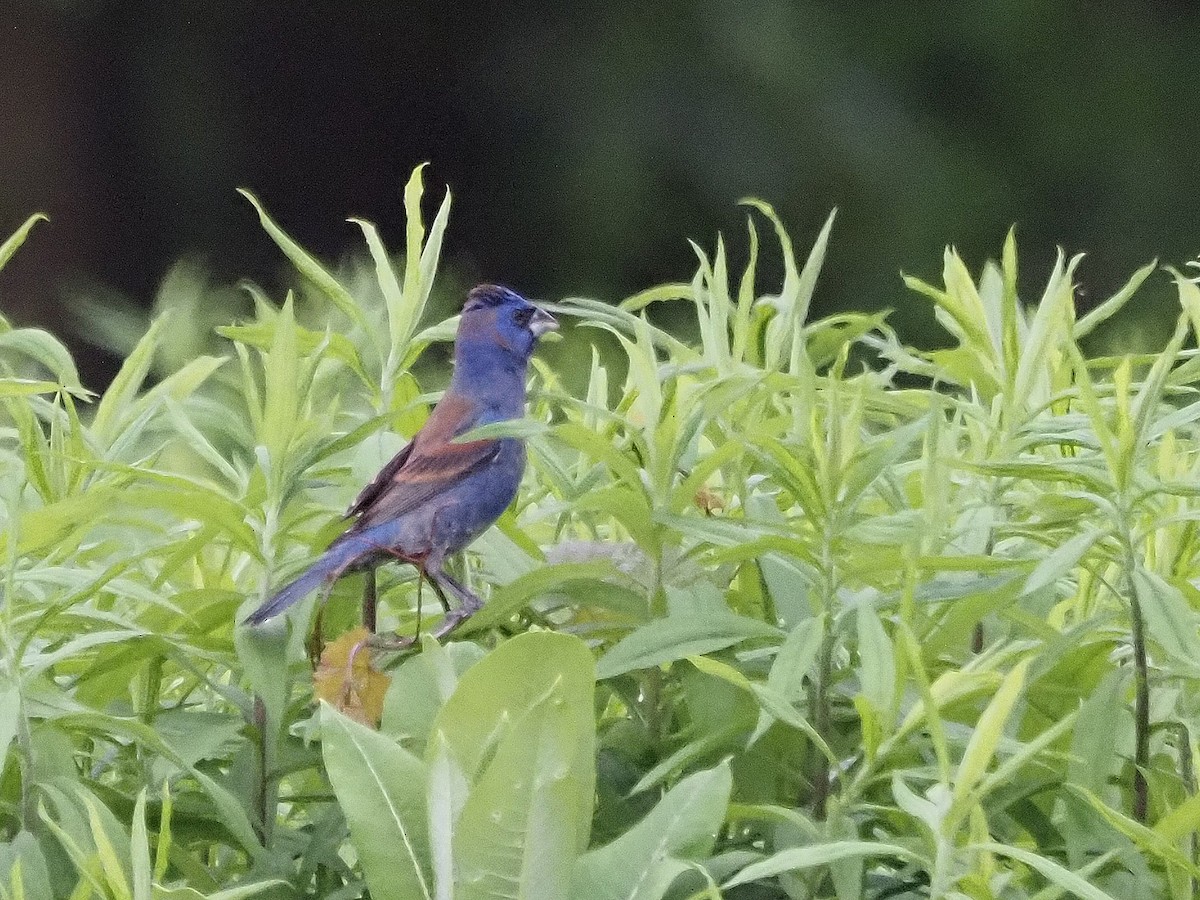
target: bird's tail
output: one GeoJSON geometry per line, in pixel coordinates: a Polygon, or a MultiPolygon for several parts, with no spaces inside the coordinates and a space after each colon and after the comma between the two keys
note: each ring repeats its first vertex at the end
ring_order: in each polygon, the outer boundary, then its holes
{"type": "Polygon", "coordinates": [[[298,577],[280,589],[243,621],[245,625],[258,625],[273,617],[302,599],[318,587],[339,577],[363,551],[356,541],[343,541],[334,544],[314,563],[298,577]]]}

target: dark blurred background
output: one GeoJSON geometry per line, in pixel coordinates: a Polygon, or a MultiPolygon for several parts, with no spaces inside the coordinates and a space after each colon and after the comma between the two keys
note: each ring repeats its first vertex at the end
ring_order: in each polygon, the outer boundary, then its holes
{"type": "MultiPolygon", "coordinates": [[[[0,276],[0,310],[22,324],[43,322],[84,350],[90,338],[70,307],[93,295],[148,306],[174,260],[198,258],[218,284],[248,276],[276,289],[287,281],[280,255],[234,187],[247,186],[300,242],[332,263],[362,244],[347,215],[372,219],[394,249],[403,246],[402,186],[414,164],[427,160],[428,215],[446,183],[455,196],[444,257],[463,280],[500,279],[543,299],[579,293],[614,300],[658,282],[690,278],[695,263],[687,237],[711,249],[718,231],[744,257],[744,194],[775,203],[803,253],[832,206],[841,208],[814,310],[891,308],[909,340],[928,345],[937,339],[923,302],[905,293],[898,271],[938,278],[943,245],[955,243],[975,272],[1016,222],[1022,253],[1022,294],[1036,300],[1057,246],[1090,252],[1079,274],[1084,305],[1098,303],[1150,257],[1180,265],[1200,251],[1200,9],[1192,2],[810,2],[490,3],[471,7],[442,3],[105,0],[6,0],[0,13],[0,235],[7,235],[35,210],[51,215],[0,276]]],[[[1137,347],[1175,317],[1163,279],[1109,340],[1137,347]]],[[[84,361],[85,379],[102,382],[114,360],[101,354],[84,361]]]]}

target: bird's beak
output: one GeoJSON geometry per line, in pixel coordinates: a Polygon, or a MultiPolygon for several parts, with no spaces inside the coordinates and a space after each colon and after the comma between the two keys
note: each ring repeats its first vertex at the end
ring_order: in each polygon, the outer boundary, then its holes
{"type": "Polygon", "coordinates": [[[558,331],[559,325],[556,319],[550,314],[539,307],[535,307],[535,312],[530,322],[529,327],[535,337],[540,337],[544,334],[551,331],[558,331]]]}

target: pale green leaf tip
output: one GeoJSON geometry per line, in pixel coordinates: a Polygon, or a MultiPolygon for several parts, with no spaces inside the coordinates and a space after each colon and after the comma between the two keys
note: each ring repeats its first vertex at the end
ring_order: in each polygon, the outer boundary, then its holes
{"type": "Polygon", "coordinates": [[[755,197],[746,196],[738,200],[738,205],[745,206],[749,206],[758,209],[765,214],[769,216],[774,216],[775,212],[773,207],[765,201],[755,197]]]}
{"type": "Polygon", "coordinates": [[[415,166],[406,184],[406,189],[414,187],[423,187],[423,175],[424,169],[430,165],[429,161],[423,161],[415,166]]]}
{"type": "Polygon", "coordinates": [[[249,201],[261,218],[266,218],[266,212],[258,199],[250,190],[238,187],[236,190],[239,194],[249,201]]]}

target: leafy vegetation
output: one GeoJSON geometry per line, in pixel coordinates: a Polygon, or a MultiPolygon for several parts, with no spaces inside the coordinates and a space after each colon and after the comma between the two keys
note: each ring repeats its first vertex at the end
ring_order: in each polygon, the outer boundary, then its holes
{"type": "MultiPolygon", "coordinates": [[[[584,391],[564,387],[563,372],[536,364],[529,419],[506,427],[528,437],[532,464],[518,503],[461,561],[489,604],[443,647],[426,639],[419,653],[375,660],[388,684],[342,647],[343,700],[362,690],[382,694],[377,730],[365,701],[313,704],[309,633],[315,597],[287,619],[253,630],[234,626],[336,534],[347,499],[419,426],[434,397],[422,392],[411,366],[454,322],[424,322],[450,206],[448,194],[427,231],[421,219],[421,170],[407,188],[404,263],[397,269],[371,224],[359,222],[374,264],[371,288],[350,289],[281,231],[254,199],[265,229],[305,282],[279,305],[251,285],[255,314],[222,329],[222,354],[187,358],[147,383],[173,333],[188,324],[168,310],[153,322],[101,397],[81,386],[72,358],[51,334],[0,324],[0,746],[8,748],[0,788],[0,897],[43,898],[1083,898],[1192,897],[1198,877],[1200,288],[1180,272],[1141,269],[1117,295],[1077,318],[1071,280],[1079,259],[1058,259],[1039,303],[1020,301],[1012,235],[976,281],[948,250],[942,286],[911,279],[952,340],[941,350],[906,348],[880,315],[850,314],[808,322],[832,215],[805,259],[767,204],[751,201],[747,264],[734,274],[722,241],[689,282],[648,289],[617,307],[573,297],[551,307],[619,343],[623,361],[592,351],[584,391]],[[1164,352],[1146,358],[1088,358],[1079,343],[1153,276],[1174,279],[1182,313],[1164,352]],[[776,294],[755,284],[764,220],[783,254],[785,280],[776,294]],[[649,313],[664,303],[690,304],[698,339],[681,339],[655,325],[649,313]]],[[[383,570],[379,625],[409,632],[438,612],[410,572],[383,570]]],[[[361,579],[345,579],[319,621],[331,641],[356,625],[361,579]]],[[[28,236],[36,217],[0,247],[2,265],[28,236]]]]}

